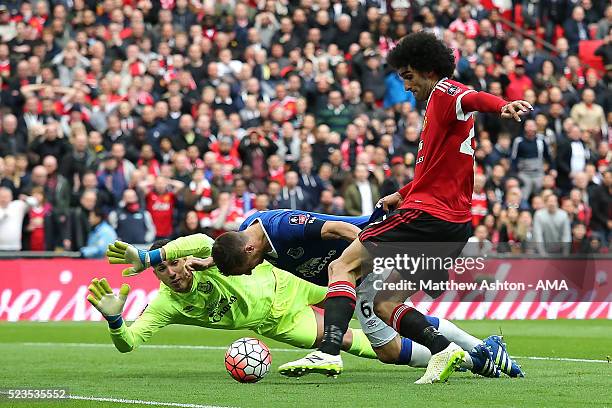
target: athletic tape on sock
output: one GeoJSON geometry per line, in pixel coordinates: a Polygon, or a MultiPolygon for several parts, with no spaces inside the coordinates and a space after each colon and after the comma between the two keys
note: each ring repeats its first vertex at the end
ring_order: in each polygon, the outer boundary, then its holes
{"type": "Polygon", "coordinates": [[[336,281],[329,285],[327,293],[326,298],[341,297],[346,297],[350,298],[354,302],[356,302],[356,296],[355,285],[350,282],[346,281],[336,281]]]}
{"type": "Polygon", "coordinates": [[[407,312],[413,309],[413,308],[409,306],[404,304],[400,304],[394,309],[392,314],[391,317],[391,326],[396,332],[400,333],[400,324],[402,319],[407,312]]]}

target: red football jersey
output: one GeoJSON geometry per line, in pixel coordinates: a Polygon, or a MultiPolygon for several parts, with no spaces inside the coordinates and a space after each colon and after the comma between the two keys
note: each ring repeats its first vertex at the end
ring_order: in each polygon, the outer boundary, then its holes
{"type": "Polygon", "coordinates": [[[460,83],[446,78],[437,83],[428,100],[418,150],[413,181],[400,191],[404,199],[400,207],[404,209],[409,208],[420,209],[436,217],[450,222],[461,223],[471,221],[471,201],[473,189],[474,169],[474,120],[472,112],[463,113],[461,101],[466,94],[474,91],[460,83]]]}
{"type": "Polygon", "coordinates": [[[151,215],[156,229],[156,235],[160,237],[167,237],[172,235],[173,229],[173,215],[176,199],[175,193],[167,192],[163,194],[158,194],[154,191],[151,191],[146,197],[147,209],[151,215]]]}

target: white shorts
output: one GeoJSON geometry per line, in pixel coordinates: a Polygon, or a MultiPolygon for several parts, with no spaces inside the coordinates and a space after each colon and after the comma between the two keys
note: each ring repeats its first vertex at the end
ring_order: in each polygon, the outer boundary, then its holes
{"type": "Polygon", "coordinates": [[[378,274],[369,273],[356,289],[357,298],[356,313],[363,331],[369,340],[373,348],[379,348],[384,346],[393,340],[398,334],[394,329],[382,321],[373,311],[373,304],[377,291],[373,285],[375,281],[385,280],[389,273],[378,274]]]}

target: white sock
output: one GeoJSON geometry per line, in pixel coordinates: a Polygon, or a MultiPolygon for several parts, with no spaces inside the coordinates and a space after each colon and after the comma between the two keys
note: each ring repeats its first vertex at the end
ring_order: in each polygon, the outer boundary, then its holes
{"type": "Polygon", "coordinates": [[[479,339],[462,330],[451,322],[445,319],[439,318],[439,324],[438,331],[450,341],[455,343],[463,349],[467,351],[471,351],[475,346],[482,343],[482,340],[479,339]]]}
{"type": "Polygon", "coordinates": [[[410,361],[408,365],[412,367],[427,367],[432,354],[428,348],[424,346],[413,341],[412,344],[412,353],[410,361]]]}

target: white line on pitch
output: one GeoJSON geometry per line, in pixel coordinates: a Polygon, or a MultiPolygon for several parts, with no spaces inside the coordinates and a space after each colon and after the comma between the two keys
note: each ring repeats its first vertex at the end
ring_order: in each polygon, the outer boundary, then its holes
{"type": "Polygon", "coordinates": [[[152,401],[136,400],[119,398],[97,397],[81,396],[75,395],[71,395],[67,398],[75,400],[81,400],[103,402],[109,402],[125,404],[134,404],[154,406],[179,407],[182,408],[230,408],[228,407],[215,406],[209,405],[205,405],[186,403],[161,402],[157,401],[152,401]]]}
{"type": "MultiPolygon", "coordinates": [[[[55,401],[63,399],[81,400],[101,402],[108,402],[126,404],[133,404],[155,406],[180,407],[181,408],[232,408],[228,407],[187,403],[162,402],[160,401],[149,401],[133,399],[116,398],[108,397],[78,396],[80,395],[67,395],[65,398],[55,399],[55,401]]],[[[0,391],[0,394],[8,394],[8,391],[0,391]]]]}
{"type": "MultiPolygon", "coordinates": [[[[51,342],[25,342],[23,343],[2,343],[5,344],[19,344],[25,346],[53,347],[57,346],[91,348],[114,348],[113,344],[93,343],[73,343],[51,342]]],[[[188,345],[153,345],[143,345],[138,348],[153,349],[182,349],[205,350],[226,350],[228,347],[220,346],[188,345]]],[[[608,360],[590,359],[566,358],[549,357],[527,356],[512,356],[513,358],[520,359],[550,361],[581,362],[588,363],[608,363],[608,360]]],[[[304,352],[304,349],[271,348],[272,351],[281,352],[304,352]]]]}
{"type": "Polygon", "coordinates": [[[554,361],[574,362],[597,363],[610,363],[606,360],[590,359],[568,358],[545,357],[527,356],[512,356],[512,358],[521,359],[535,360],[554,361]]]}

